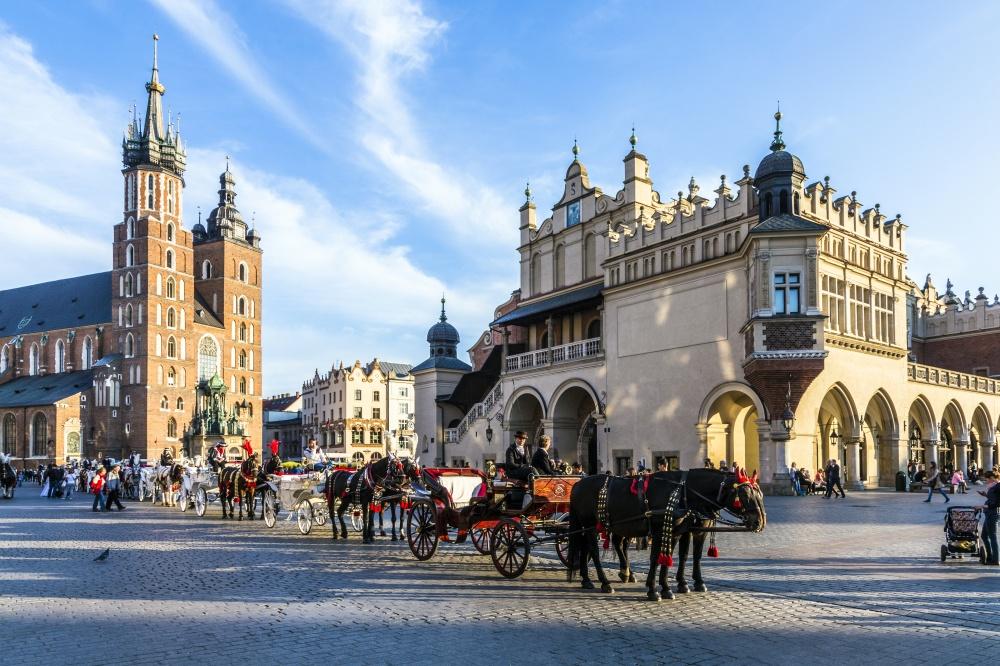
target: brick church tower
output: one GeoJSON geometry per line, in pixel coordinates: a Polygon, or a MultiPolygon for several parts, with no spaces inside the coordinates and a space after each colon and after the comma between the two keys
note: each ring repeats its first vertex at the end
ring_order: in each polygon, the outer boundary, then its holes
{"type": "MultiPolygon", "coordinates": [[[[182,225],[183,190],[186,156],[178,130],[163,117],[162,98],[166,88],[159,81],[157,65],[157,38],[154,34],[152,75],[146,86],[148,97],[144,122],[140,124],[134,113],[123,140],[124,209],[122,222],[114,227],[111,348],[118,352],[113,377],[97,376],[102,381],[120,383],[120,398],[113,389],[107,401],[98,398],[96,408],[118,408],[106,421],[110,426],[105,453],[123,455],[135,448],[152,459],[166,446],[178,453],[191,406],[190,398],[196,377],[192,330],[194,315],[194,254],[192,236],[182,225]]],[[[103,449],[98,432],[96,447],[103,449]]]]}

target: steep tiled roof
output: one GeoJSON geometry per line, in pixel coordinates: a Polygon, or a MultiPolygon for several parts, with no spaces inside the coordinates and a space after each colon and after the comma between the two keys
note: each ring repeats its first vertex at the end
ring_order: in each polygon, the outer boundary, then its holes
{"type": "Polygon", "coordinates": [[[93,370],[86,370],[69,373],[60,373],[41,376],[24,376],[0,385],[0,408],[50,405],[57,401],[84,391],[92,386],[93,370]]]}
{"type": "Polygon", "coordinates": [[[0,338],[12,337],[16,335],[110,323],[112,319],[112,272],[103,272],[0,291],[0,338]]]}
{"type": "Polygon", "coordinates": [[[757,225],[749,232],[754,234],[765,233],[798,232],[825,232],[828,228],[823,225],[792,214],[785,213],[770,217],[757,225]]]}

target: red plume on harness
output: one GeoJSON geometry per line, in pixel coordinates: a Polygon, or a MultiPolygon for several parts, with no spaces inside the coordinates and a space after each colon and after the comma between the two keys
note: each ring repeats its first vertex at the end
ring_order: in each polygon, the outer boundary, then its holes
{"type": "Polygon", "coordinates": [[[758,483],[758,474],[757,470],[755,470],[752,475],[752,476],[749,481],[753,486],[757,487],[758,483]]]}
{"type": "Polygon", "coordinates": [[[747,477],[744,469],[738,467],[736,471],[736,480],[738,484],[747,483],[751,483],[751,479],[747,477]]]}
{"type": "Polygon", "coordinates": [[[673,559],[672,555],[661,553],[658,556],[658,565],[669,568],[673,565],[673,559]]]}
{"type": "Polygon", "coordinates": [[[719,550],[716,544],[715,534],[716,533],[712,532],[710,538],[710,544],[707,553],[708,557],[713,558],[719,558],[719,550]]]}

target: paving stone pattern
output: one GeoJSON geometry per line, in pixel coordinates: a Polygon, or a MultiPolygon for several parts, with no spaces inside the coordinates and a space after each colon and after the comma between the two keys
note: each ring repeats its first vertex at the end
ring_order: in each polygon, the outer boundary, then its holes
{"type": "MultiPolygon", "coordinates": [[[[107,664],[109,649],[130,663],[292,664],[307,663],[395,664],[488,663],[760,663],[983,663],[1000,648],[1000,571],[969,560],[939,563],[944,504],[922,504],[923,495],[876,492],[849,494],[847,499],[768,497],[768,527],[762,535],[726,534],[718,538],[722,557],[704,565],[710,593],[679,595],[675,601],[645,602],[643,584],[621,585],[611,570],[617,593],[606,595],[569,584],[549,548],[541,549],[522,578],[508,582],[468,545],[443,544],[431,562],[417,563],[404,544],[383,539],[366,548],[353,533],[349,543],[330,541],[328,526],[302,537],[289,522],[270,530],[260,522],[223,522],[214,504],[205,517],[132,502],[125,513],[93,514],[85,497],[66,502],[36,498],[24,488],[13,502],[0,502],[0,661],[5,665],[52,663],[107,664]],[[92,561],[107,546],[112,554],[104,564],[92,561]]],[[[975,495],[955,496],[955,502],[973,504],[975,495]]]]}

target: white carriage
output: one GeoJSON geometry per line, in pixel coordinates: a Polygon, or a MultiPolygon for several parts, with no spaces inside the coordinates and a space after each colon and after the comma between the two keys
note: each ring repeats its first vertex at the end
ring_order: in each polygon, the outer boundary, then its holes
{"type": "Polygon", "coordinates": [[[287,511],[286,521],[290,521],[294,518],[300,532],[305,535],[310,533],[313,525],[322,526],[330,519],[325,492],[327,472],[311,472],[303,474],[269,475],[267,485],[262,492],[263,518],[267,527],[274,527],[281,512],[287,511]]]}

